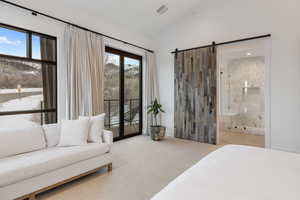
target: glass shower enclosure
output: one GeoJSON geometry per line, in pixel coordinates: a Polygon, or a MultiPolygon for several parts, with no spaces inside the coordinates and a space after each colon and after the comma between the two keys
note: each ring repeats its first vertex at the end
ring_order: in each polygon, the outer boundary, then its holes
{"type": "Polygon", "coordinates": [[[264,147],[265,145],[265,135],[266,97],[266,81],[268,58],[266,54],[267,46],[267,39],[260,39],[256,40],[250,41],[218,47],[218,83],[218,129],[219,143],[224,144],[240,144],[264,147]]]}

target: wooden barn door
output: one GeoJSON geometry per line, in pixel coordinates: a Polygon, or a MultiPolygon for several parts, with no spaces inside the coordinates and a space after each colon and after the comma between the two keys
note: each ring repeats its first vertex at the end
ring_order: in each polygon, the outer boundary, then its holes
{"type": "Polygon", "coordinates": [[[185,139],[192,140],[205,143],[216,144],[216,123],[217,101],[217,96],[216,89],[217,81],[216,53],[211,46],[207,48],[202,48],[175,53],[175,120],[175,137],[185,139]]]}

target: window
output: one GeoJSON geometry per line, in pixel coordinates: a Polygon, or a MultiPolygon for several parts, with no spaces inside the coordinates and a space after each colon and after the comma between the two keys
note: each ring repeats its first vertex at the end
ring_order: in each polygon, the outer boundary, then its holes
{"type": "Polygon", "coordinates": [[[13,126],[24,127],[32,126],[37,124],[54,123],[57,121],[57,66],[56,55],[57,46],[55,37],[50,36],[6,25],[0,24],[0,128],[4,127],[8,128],[13,126]]]}
{"type": "Polygon", "coordinates": [[[27,36],[25,32],[13,30],[14,29],[10,29],[0,26],[0,50],[1,54],[16,56],[22,57],[26,57],[27,52],[26,50],[27,40],[27,36]]]}
{"type": "Polygon", "coordinates": [[[142,62],[142,57],[131,53],[107,47],[106,48],[106,52],[104,72],[104,110],[106,114],[105,124],[106,128],[112,131],[114,135],[114,140],[117,140],[132,136],[138,135],[142,133],[142,62]]]}

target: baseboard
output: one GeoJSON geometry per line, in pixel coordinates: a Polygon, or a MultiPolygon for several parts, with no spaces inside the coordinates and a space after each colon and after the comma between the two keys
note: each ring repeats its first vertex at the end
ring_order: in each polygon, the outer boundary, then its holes
{"type": "Polygon", "coordinates": [[[288,152],[300,154],[300,150],[297,150],[289,148],[279,146],[273,145],[271,145],[271,149],[283,151],[288,152]]]}

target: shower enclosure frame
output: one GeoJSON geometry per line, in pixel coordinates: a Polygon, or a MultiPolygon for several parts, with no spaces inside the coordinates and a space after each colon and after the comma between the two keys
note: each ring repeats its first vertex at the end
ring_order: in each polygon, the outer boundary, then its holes
{"type": "MultiPolygon", "coordinates": [[[[271,118],[270,114],[271,110],[270,83],[271,79],[270,80],[271,68],[271,37],[266,37],[268,38],[258,38],[254,40],[248,41],[241,41],[242,43],[259,41],[264,42],[264,46],[265,66],[264,89],[264,104],[265,102],[264,111],[264,126],[265,148],[271,148],[271,118]]],[[[221,77],[221,63],[219,57],[220,57],[220,53],[218,47],[216,47],[217,49],[217,82],[217,115],[216,117],[217,123],[216,131],[217,129],[216,145],[220,144],[220,125],[221,109],[220,111],[221,105],[220,107],[221,101],[221,77]]],[[[234,47],[235,44],[228,44],[234,47]]],[[[239,46],[236,47],[239,48],[239,46]]]]}

